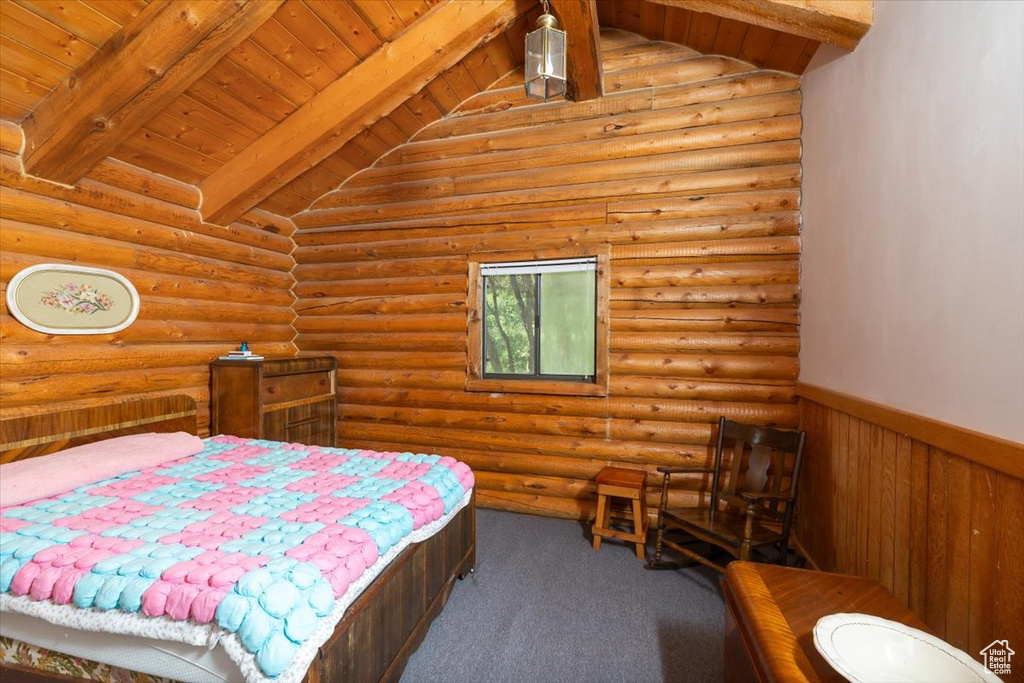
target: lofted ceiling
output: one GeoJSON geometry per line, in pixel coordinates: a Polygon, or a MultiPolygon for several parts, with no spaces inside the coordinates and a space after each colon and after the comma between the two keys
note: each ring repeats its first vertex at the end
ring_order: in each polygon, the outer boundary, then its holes
{"type": "MultiPolygon", "coordinates": [[[[0,0],[0,118],[21,124],[27,141],[23,156],[29,173],[73,184],[106,155],[201,188],[204,219],[227,224],[254,206],[282,216],[293,216],[439,119],[458,113],[460,104],[486,90],[522,84],[523,38],[541,12],[540,2],[525,0],[0,0]]],[[[851,49],[871,24],[871,2],[854,0],[551,0],[553,10],[570,33],[570,78],[577,100],[600,96],[600,50],[629,43],[629,38],[613,39],[618,29],[701,53],[735,57],[764,68],[801,74],[823,40],[851,49]]]]}

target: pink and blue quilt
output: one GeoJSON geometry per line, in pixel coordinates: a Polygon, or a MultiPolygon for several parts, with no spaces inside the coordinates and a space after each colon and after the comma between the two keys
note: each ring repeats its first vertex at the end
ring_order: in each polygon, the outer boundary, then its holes
{"type": "Polygon", "coordinates": [[[0,509],[0,588],[9,610],[14,601],[40,603],[125,616],[133,628],[120,630],[146,635],[146,623],[180,622],[214,628],[232,637],[242,670],[258,668],[258,678],[276,679],[290,668],[302,671],[339,616],[339,601],[351,602],[353,589],[384,555],[407,544],[410,536],[442,521],[467,502],[474,480],[469,467],[451,458],[431,455],[320,447],[222,436],[206,439],[204,452],[159,466],[131,472],[31,503],[0,509]]]}

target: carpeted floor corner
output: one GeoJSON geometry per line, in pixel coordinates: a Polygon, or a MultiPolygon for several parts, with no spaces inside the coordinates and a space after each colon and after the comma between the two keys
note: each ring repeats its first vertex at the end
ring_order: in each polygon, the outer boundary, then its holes
{"type": "Polygon", "coordinates": [[[455,586],[444,612],[435,620],[420,649],[410,658],[401,683],[480,683],[643,682],[674,681],[700,683],[722,681],[724,607],[718,587],[718,574],[702,567],[675,571],[647,571],[629,544],[605,540],[599,552],[591,549],[589,533],[576,522],[487,510],[477,510],[477,564],[475,572],[455,586]]]}

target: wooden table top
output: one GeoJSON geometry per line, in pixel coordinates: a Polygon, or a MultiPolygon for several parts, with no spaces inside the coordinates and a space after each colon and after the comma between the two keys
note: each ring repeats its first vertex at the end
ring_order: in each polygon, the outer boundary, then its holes
{"type": "Polygon", "coordinates": [[[820,617],[836,613],[863,613],[887,619],[933,634],[924,623],[890,594],[879,582],[859,577],[745,562],[732,562],[728,566],[722,583],[727,602],[741,631],[754,649],[755,666],[764,674],[764,680],[846,681],[818,652],[813,642],[813,628],[820,617]]]}

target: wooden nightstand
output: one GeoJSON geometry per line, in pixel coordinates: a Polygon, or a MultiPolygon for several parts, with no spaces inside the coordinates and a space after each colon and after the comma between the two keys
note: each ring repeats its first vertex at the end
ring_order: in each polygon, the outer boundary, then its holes
{"type": "Polygon", "coordinates": [[[336,443],[337,404],[336,399],[336,359],[332,357],[269,359],[261,361],[231,360],[218,360],[211,363],[211,433],[333,447],[336,443]]]}

